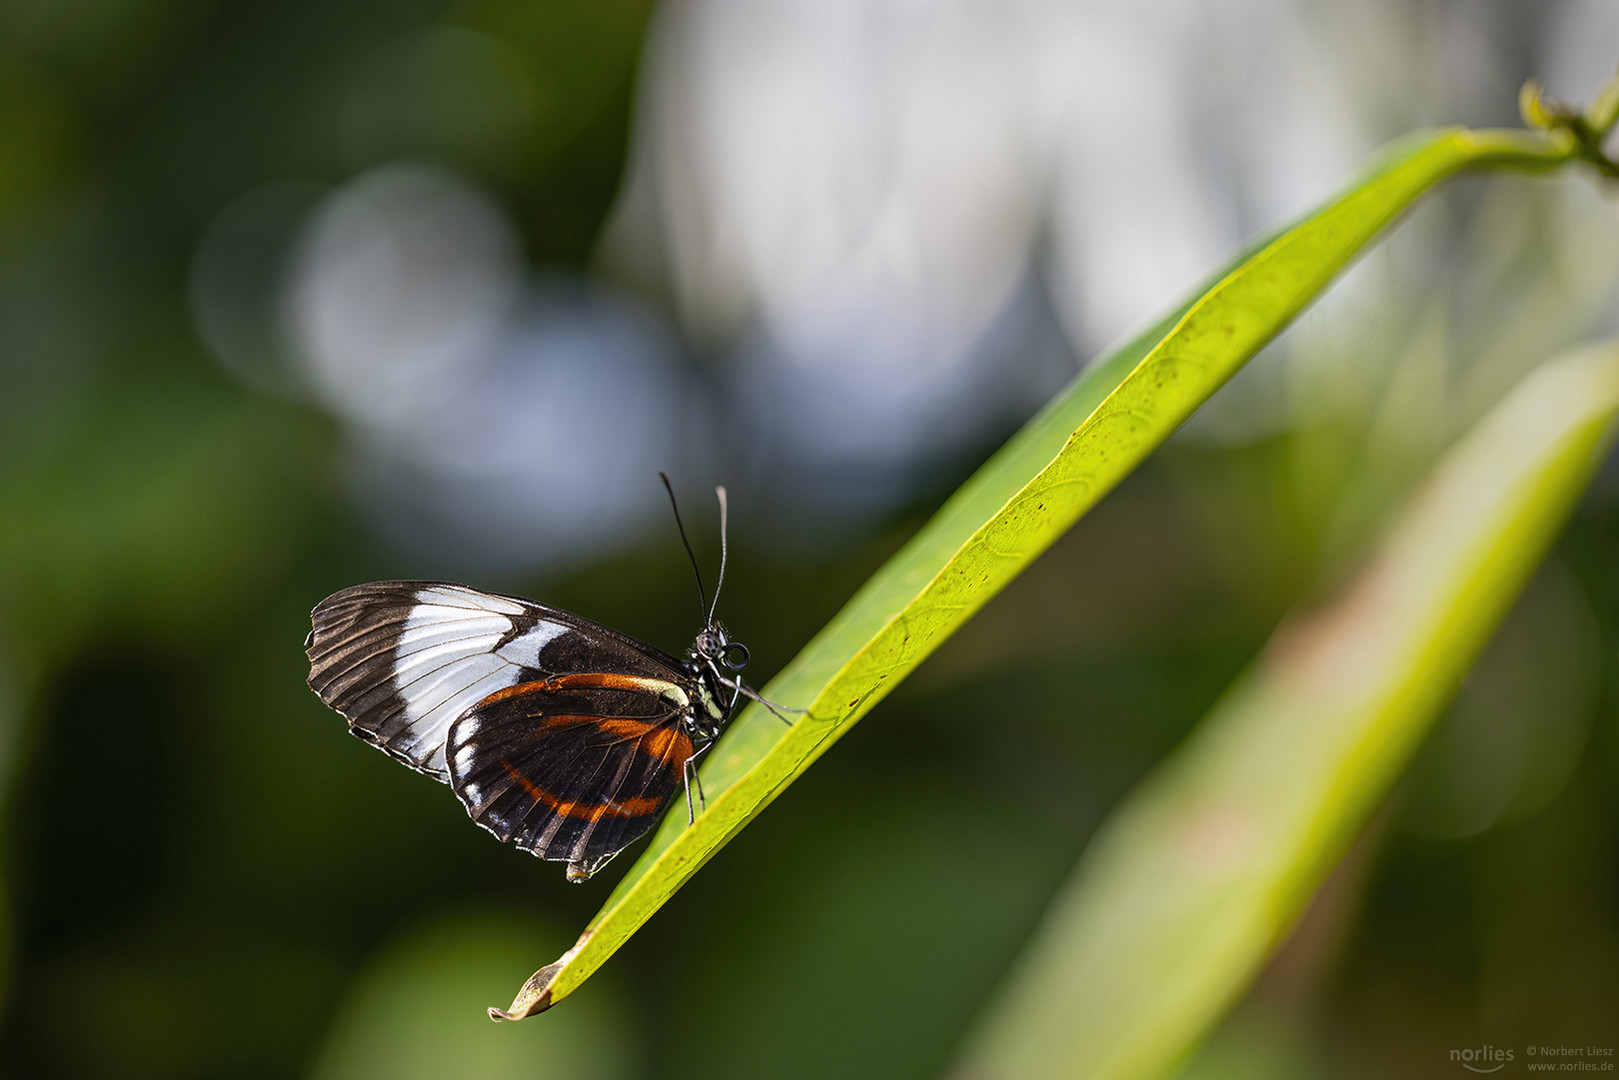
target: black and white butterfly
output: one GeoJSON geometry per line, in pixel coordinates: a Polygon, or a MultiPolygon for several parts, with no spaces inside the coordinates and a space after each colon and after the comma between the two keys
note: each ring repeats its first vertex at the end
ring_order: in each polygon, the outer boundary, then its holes
{"type": "MultiPolygon", "coordinates": [[[[747,650],[714,621],[719,585],[702,629],[683,659],[577,615],[529,600],[436,581],[383,581],[342,589],[315,606],[306,649],[312,666],[308,682],[325,703],[346,718],[351,732],[414,769],[449,785],[478,825],[543,859],[566,861],[569,881],[584,881],[654,825],[675,796],[685,790],[689,818],[697,762],[729,723],[744,697],[763,701],[737,674],[749,660],[747,650]]],[[[721,586],[724,574],[725,492],[720,488],[722,535],[721,586]]]]}

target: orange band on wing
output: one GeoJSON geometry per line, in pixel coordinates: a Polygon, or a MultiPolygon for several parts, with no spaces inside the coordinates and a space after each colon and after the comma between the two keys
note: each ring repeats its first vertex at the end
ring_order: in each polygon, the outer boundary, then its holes
{"type": "Polygon", "coordinates": [[[579,800],[562,800],[534,784],[506,759],[502,759],[501,764],[509,776],[537,803],[543,803],[559,814],[594,822],[606,817],[638,817],[657,812],[663,806],[663,800],[650,796],[635,797],[620,802],[610,801],[599,803],[591,803],[579,800]]]}
{"type": "Polygon", "coordinates": [[[690,739],[679,727],[664,720],[648,721],[624,717],[609,717],[566,714],[546,717],[539,726],[540,731],[586,723],[618,737],[643,740],[638,748],[670,764],[682,763],[694,754],[694,747],[690,739]]]}
{"type": "Polygon", "coordinates": [[[548,729],[586,724],[596,727],[610,734],[624,738],[639,738],[664,723],[662,719],[655,721],[626,717],[610,717],[580,714],[559,714],[545,717],[537,730],[544,731],[548,729]]]}
{"type": "Polygon", "coordinates": [[[650,735],[640,748],[670,764],[684,764],[694,753],[693,744],[683,731],[674,726],[665,726],[650,735]]]}
{"type": "Polygon", "coordinates": [[[648,721],[624,717],[606,717],[576,714],[565,714],[546,717],[539,726],[538,731],[582,724],[588,724],[616,736],[641,740],[638,749],[646,752],[669,764],[682,764],[694,754],[694,747],[689,737],[679,727],[664,720],[648,721]]]}
{"type": "Polygon", "coordinates": [[[603,672],[588,672],[557,676],[552,678],[522,683],[494,692],[478,702],[474,708],[481,708],[517,696],[534,692],[556,691],[578,688],[603,688],[643,692],[660,696],[671,690],[679,691],[684,698],[684,691],[676,684],[667,680],[603,672]]]}

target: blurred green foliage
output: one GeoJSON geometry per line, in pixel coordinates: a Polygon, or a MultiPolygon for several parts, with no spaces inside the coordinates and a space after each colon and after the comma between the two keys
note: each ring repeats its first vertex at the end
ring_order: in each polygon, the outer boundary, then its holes
{"type": "Polygon", "coordinates": [[[616,1014],[624,1008],[623,993],[590,995],[555,1024],[529,1026],[522,1033],[493,1037],[480,1006],[491,980],[513,979],[513,948],[558,948],[567,935],[538,926],[534,914],[501,913],[479,908],[469,912],[446,911],[429,924],[407,929],[400,940],[385,947],[346,994],[311,1068],[312,1080],[360,1080],[380,1076],[429,1080],[451,1076],[508,1075],[604,1080],[627,1075],[635,1064],[637,1046],[617,1034],[616,1014]]]}
{"type": "MultiPolygon", "coordinates": [[[[200,341],[187,304],[192,263],[210,223],[236,199],[273,183],[327,185],[396,154],[439,159],[479,178],[509,205],[536,266],[585,267],[620,178],[648,9],[644,4],[109,2],[0,4],[0,608],[0,793],[3,797],[4,1006],[0,1058],[8,1077],[344,1076],[453,1044],[506,1074],[629,1076],[929,1076],[939,1072],[1109,806],[1185,734],[1323,570],[1342,565],[1454,433],[1464,429],[1561,335],[1580,335],[1611,303],[1614,268],[1602,235],[1569,210],[1596,198],[1576,181],[1514,182],[1448,197],[1413,221],[1479,270],[1460,295],[1390,255],[1414,301],[1346,340],[1292,346],[1347,349],[1380,373],[1379,396],[1247,442],[1173,443],[943,648],[898,694],[691,882],[566,1008],[529,1024],[492,1028],[477,1010],[583,925],[602,897],[472,828],[449,795],[351,739],[304,687],[307,609],[330,590],[364,579],[435,572],[378,539],[342,482],[339,431],[310,405],[251,390],[220,368],[200,341]],[[1438,415],[1420,411],[1402,373],[1420,347],[1445,391],[1438,415]]],[[[1447,1048],[1509,1038],[1593,1040],[1619,1008],[1619,744],[1613,679],[1619,650],[1619,504],[1605,472],[1556,547],[1547,581],[1515,615],[1487,699],[1468,689],[1415,772],[1209,1052],[1227,1062],[1287,1061],[1286,1075],[1430,1075],[1447,1048]],[[1555,738],[1526,738],[1522,773],[1456,786],[1494,746],[1493,704],[1564,673],[1534,647],[1546,619],[1584,646],[1590,690],[1556,702],[1555,738]]],[[[762,673],[777,670],[906,537],[965,470],[930,478],[882,529],[800,557],[760,551],[740,514],[726,605],[762,673]]],[[[693,614],[683,555],[665,538],[565,576],[477,583],[537,595],[673,649],[689,639],[693,614]]],[[[1335,393],[1301,376],[1301,401],[1335,393]]]]}
{"type": "Polygon", "coordinates": [[[1006,991],[972,1042],[964,1072],[985,1077],[1155,1077],[1169,1073],[1252,979],[1382,797],[1541,558],[1612,442],[1619,410],[1619,342],[1548,361],[1447,452],[1361,567],[1322,602],[1285,620],[1245,677],[1236,681],[1195,733],[1110,815],[1067,886],[1059,893],[1006,991]]]}

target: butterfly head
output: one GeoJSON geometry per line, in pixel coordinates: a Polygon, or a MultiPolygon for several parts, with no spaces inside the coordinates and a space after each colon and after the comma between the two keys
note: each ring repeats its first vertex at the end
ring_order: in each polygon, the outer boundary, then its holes
{"type": "Polygon", "coordinates": [[[742,670],[748,664],[749,656],[747,648],[740,642],[731,640],[722,624],[712,623],[700,632],[692,648],[692,658],[705,666],[712,664],[733,672],[742,670]]]}

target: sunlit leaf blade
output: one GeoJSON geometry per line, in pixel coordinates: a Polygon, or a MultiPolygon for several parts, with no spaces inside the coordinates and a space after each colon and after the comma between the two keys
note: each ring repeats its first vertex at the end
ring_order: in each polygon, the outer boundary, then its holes
{"type": "Polygon", "coordinates": [[[1025,959],[970,1045],[960,1075],[976,1078],[1142,1078],[1163,1076],[1232,1002],[1294,921],[1308,898],[1398,772],[1544,551],[1608,445],[1619,408],[1619,345],[1608,344],[1551,363],[1532,374],[1448,453],[1366,564],[1321,607],[1283,623],[1255,666],[1224,697],[1191,740],[1129,797],[1104,826],[1028,947],[1025,959]]]}
{"type": "Polygon", "coordinates": [[[1355,254],[1415,198],[1457,169],[1490,163],[1544,169],[1567,159],[1548,139],[1525,133],[1445,130],[1394,146],[1364,179],[1300,224],[1254,246],[1187,304],[1079,377],[978,471],[916,536],[877,573],[765,691],[772,699],[810,711],[789,729],[756,706],[740,716],[702,769],[708,808],[690,828],[681,814],[672,814],[571,951],[527,981],[509,1010],[489,1010],[497,1018],[519,1018],[547,1008],[580,984],[700,866],[921,661],[1122,479],[1322,290],[1355,254]]]}

